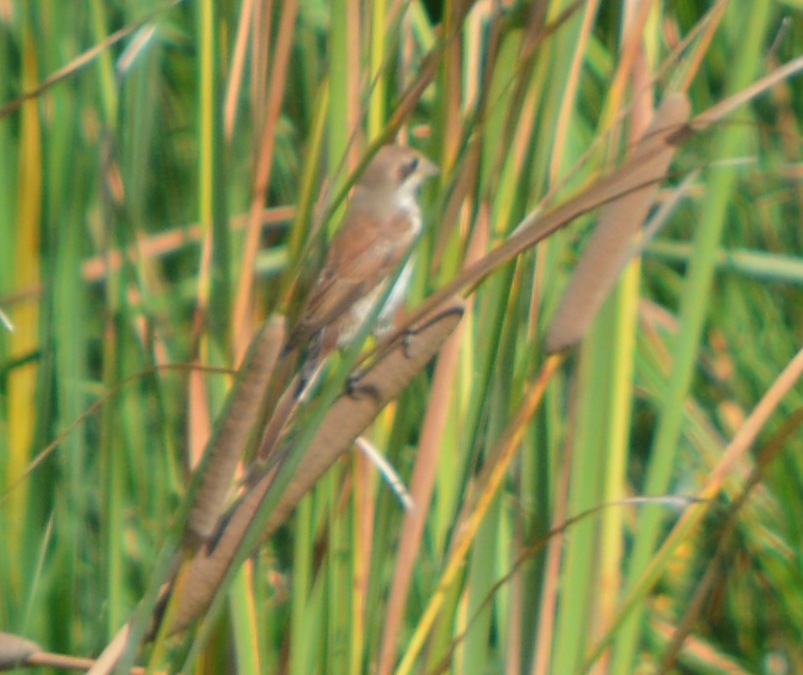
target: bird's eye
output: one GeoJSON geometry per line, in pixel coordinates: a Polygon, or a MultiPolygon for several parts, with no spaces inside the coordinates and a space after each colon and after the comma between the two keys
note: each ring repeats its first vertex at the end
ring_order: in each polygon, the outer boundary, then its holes
{"type": "Polygon", "coordinates": [[[416,156],[408,162],[403,165],[401,170],[402,176],[402,180],[404,180],[415,172],[419,165],[419,160],[416,156]]]}

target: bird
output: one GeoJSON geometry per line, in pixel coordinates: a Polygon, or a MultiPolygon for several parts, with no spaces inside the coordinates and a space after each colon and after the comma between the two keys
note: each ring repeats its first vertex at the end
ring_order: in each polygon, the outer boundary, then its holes
{"type": "MultiPolygon", "coordinates": [[[[298,395],[309,385],[323,360],[336,348],[343,349],[352,342],[386,290],[389,279],[410,250],[422,229],[423,221],[417,199],[418,187],[439,172],[437,166],[411,147],[391,143],[381,147],[358,179],[341,226],[331,241],[324,264],[305,302],[298,321],[288,337],[283,353],[287,354],[304,344],[308,345],[306,361],[301,370],[298,395]]],[[[398,277],[379,313],[375,334],[380,335],[389,328],[392,319],[405,297],[412,273],[411,258],[398,277]]]]}

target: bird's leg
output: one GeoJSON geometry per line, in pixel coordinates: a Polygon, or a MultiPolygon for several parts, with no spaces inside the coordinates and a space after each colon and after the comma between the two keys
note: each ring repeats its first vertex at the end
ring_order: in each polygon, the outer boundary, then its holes
{"type": "Polygon", "coordinates": [[[356,372],[350,373],[346,381],[345,389],[348,396],[353,398],[356,394],[359,381],[363,375],[361,371],[356,372]]]}
{"type": "Polygon", "coordinates": [[[412,342],[412,338],[425,331],[435,324],[442,320],[447,316],[456,312],[453,308],[449,308],[429,316],[426,321],[414,327],[408,327],[403,332],[403,348],[405,357],[409,359],[412,355],[410,349],[412,342]]]}
{"type": "Polygon", "coordinates": [[[347,395],[352,398],[356,398],[360,396],[369,396],[379,400],[380,398],[380,392],[376,385],[359,384],[366,372],[362,369],[349,375],[345,387],[347,395]]]}
{"type": "Polygon", "coordinates": [[[406,359],[411,359],[411,353],[410,348],[412,343],[412,339],[418,332],[417,328],[409,327],[404,330],[402,338],[402,347],[404,355],[406,359]]]}

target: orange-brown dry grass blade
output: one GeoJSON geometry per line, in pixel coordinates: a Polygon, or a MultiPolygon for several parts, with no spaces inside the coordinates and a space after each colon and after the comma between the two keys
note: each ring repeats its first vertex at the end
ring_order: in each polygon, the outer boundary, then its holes
{"type": "MultiPolygon", "coordinates": [[[[352,392],[341,396],[335,401],[310,444],[296,473],[276,503],[262,532],[264,537],[270,536],[287,518],[301,499],[338,458],[350,449],[354,441],[388,403],[396,398],[435,355],[457,326],[464,312],[463,300],[452,299],[433,314],[409,335],[404,344],[400,343],[364,372],[354,384],[352,392]]],[[[187,628],[211,603],[259,508],[264,503],[280,465],[276,461],[253,481],[252,486],[232,511],[214,545],[205,547],[184,567],[176,583],[176,594],[167,613],[169,634],[187,628]]]]}
{"type": "Polygon", "coordinates": [[[185,529],[185,541],[204,542],[210,537],[216,528],[227,497],[231,491],[235,472],[249,445],[257,437],[269,383],[284,339],[285,329],[283,318],[271,318],[258,332],[253,339],[217,424],[215,432],[204,453],[204,458],[199,468],[198,485],[185,529]]]}
{"type": "Polygon", "coordinates": [[[289,0],[282,4],[281,17],[271,76],[270,90],[267,97],[267,105],[255,172],[245,245],[243,249],[243,258],[234,314],[234,348],[236,357],[245,350],[245,337],[249,331],[250,307],[253,287],[254,267],[258,246],[260,227],[260,217],[264,207],[273,164],[277,124],[281,110],[287,78],[290,54],[293,43],[294,27],[298,10],[298,3],[294,0],[289,0]]]}
{"type": "MultiPolygon", "coordinates": [[[[144,237],[134,245],[130,245],[124,249],[114,248],[85,260],[82,266],[82,275],[85,280],[91,283],[103,280],[110,272],[119,270],[126,258],[133,259],[138,256],[144,259],[158,258],[173,253],[190,244],[199,244],[204,236],[200,224],[196,223],[191,225],[177,227],[144,237]]],[[[260,215],[260,227],[265,228],[289,222],[294,218],[295,210],[292,206],[266,208],[260,215]]],[[[234,233],[245,228],[248,215],[240,215],[231,218],[230,225],[234,233]]]]}
{"type": "MultiPolygon", "coordinates": [[[[241,5],[231,60],[231,66],[224,98],[224,131],[227,142],[231,141],[233,135],[239,100],[241,92],[248,49],[249,36],[252,31],[257,32],[263,24],[255,20],[255,0],[245,0],[241,5]]],[[[270,42],[270,34],[268,30],[266,40],[260,41],[266,50],[270,42]]],[[[261,96],[255,100],[262,100],[261,96]]],[[[260,61],[256,57],[255,61],[260,61]]],[[[261,77],[258,82],[262,81],[261,77]]]]}
{"type": "Polygon", "coordinates": [[[672,140],[675,132],[687,122],[690,114],[690,103],[684,94],[673,94],[663,102],[640,142],[636,145],[630,162],[639,168],[642,185],[626,192],[606,204],[602,211],[599,222],[588,242],[583,255],[556,311],[546,335],[545,348],[549,353],[563,350],[576,344],[584,335],[614,284],[630,254],[632,241],[638,229],[643,223],[652,205],[661,182],[669,168],[677,147],[672,140]]]}

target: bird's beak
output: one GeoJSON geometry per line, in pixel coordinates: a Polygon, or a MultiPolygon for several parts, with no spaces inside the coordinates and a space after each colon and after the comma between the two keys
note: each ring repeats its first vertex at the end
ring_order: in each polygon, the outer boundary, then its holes
{"type": "Polygon", "coordinates": [[[440,172],[439,167],[423,156],[419,156],[418,172],[423,180],[438,175],[440,172]]]}

